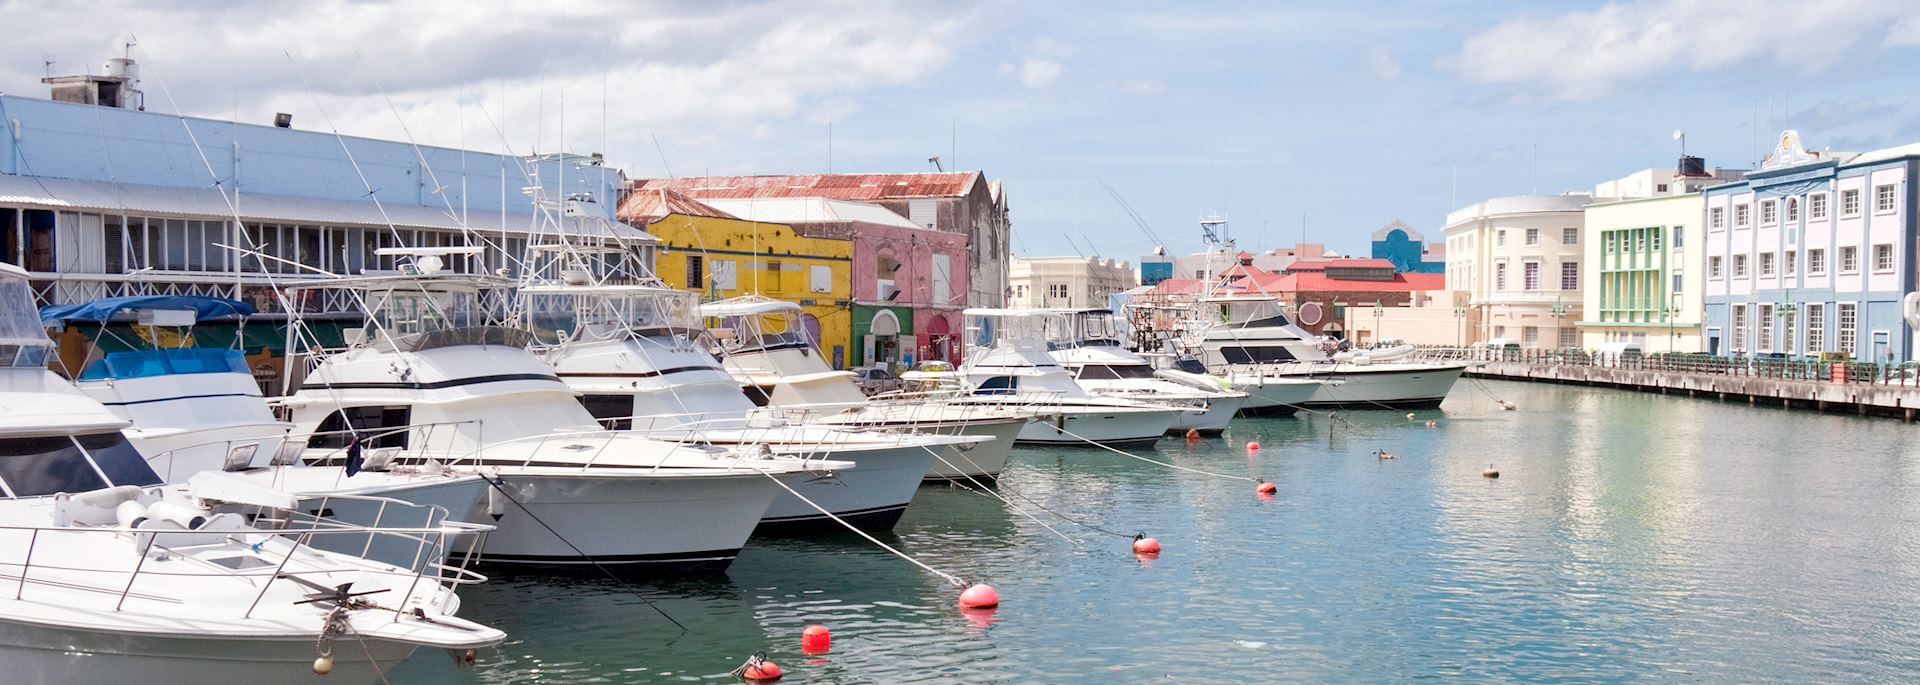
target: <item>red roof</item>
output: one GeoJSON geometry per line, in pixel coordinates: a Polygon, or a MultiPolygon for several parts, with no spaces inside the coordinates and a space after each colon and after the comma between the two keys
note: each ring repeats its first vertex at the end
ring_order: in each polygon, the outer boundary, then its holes
{"type": "Polygon", "coordinates": [[[773,175],[759,176],[709,176],[666,179],[636,179],[631,183],[635,191],[669,189],[693,198],[710,198],[824,197],[843,200],[872,200],[892,198],[935,197],[964,197],[984,177],[981,171],[959,172],[773,175]]]}
{"type": "Polygon", "coordinates": [[[1374,258],[1344,258],[1328,260],[1299,260],[1288,265],[1286,269],[1290,271],[1322,271],[1328,268],[1382,268],[1391,269],[1395,267],[1389,260],[1374,258]]]}
{"type": "Polygon", "coordinates": [[[670,214],[735,219],[739,218],[726,212],[705,204],[669,189],[635,190],[622,200],[617,212],[617,218],[624,222],[637,225],[646,225],[670,214]]]}

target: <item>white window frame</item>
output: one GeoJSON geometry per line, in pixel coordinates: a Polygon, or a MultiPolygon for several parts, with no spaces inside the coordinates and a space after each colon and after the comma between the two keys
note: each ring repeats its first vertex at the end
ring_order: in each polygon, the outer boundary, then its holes
{"type": "Polygon", "coordinates": [[[1786,221],[1791,222],[1799,221],[1800,209],[1800,202],[1798,197],[1788,197],[1785,203],[1785,210],[1784,217],[1786,221]]]}
{"type": "Polygon", "coordinates": [[[1836,351],[1845,354],[1848,359],[1857,359],[1859,316],[1857,303],[1851,302],[1836,303],[1836,351]],[[1848,318],[1852,319],[1851,325],[1848,324],[1848,318]]]}
{"type": "Polygon", "coordinates": [[[1735,279],[1744,279],[1749,276],[1748,255],[1744,254],[1733,255],[1732,277],[1735,279]]]}
{"type": "Polygon", "coordinates": [[[1568,259],[1560,261],[1560,291],[1576,291],[1580,289],[1580,261],[1568,259]],[[1571,277],[1571,285],[1569,285],[1569,277],[1571,277]]]}
{"type": "Polygon", "coordinates": [[[1502,247],[1506,246],[1506,229],[1498,229],[1495,233],[1495,247],[1502,247]]]}
{"type": "Polygon", "coordinates": [[[1494,290],[1497,292],[1503,292],[1507,291],[1508,263],[1505,259],[1496,261],[1495,266],[1494,290]]]}
{"type": "Polygon", "coordinates": [[[1809,354],[1817,354],[1824,351],[1824,322],[1825,318],[1824,303],[1809,303],[1804,306],[1806,313],[1806,349],[1809,354]]]}
{"type": "Polygon", "coordinates": [[[1538,228],[1526,228],[1524,234],[1524,246],[1537,246],[1540,242],[1540,232],[1538,228]]]}
{"type": "Polygon", "coordinates": [[[1751,208],[1749,203],[1739,203],[1734,205],[1734,218],[1733,223],[1736,228],[1743,228],[1750,225],[1751,217],[1751,208]]]}
{"type": "Polygon", "coordinates": [[[1784,252],[1782,263],[1782,268],[1783,274],[1789,276],[1796,275],[1797,271],[1797,262],[1798,252],[1793,250],[1789,250],[1784,252]]]}
{"type": "Polygon", "coordinates": [[[1827,192],[1822,191],[1808,194],[1808,221],[1822,221],[1828,219],[1828,210],[1829,196],[1827,192]]]}
{"type": "Polygon", "coordinates": [[[1860,267],[1857,246],[1841,246],[1838,258],[1837,273],[1844,275],[1857,274],[1860,267]]]}
{"type": "Polygon", "coordinates": [[[1722,280],[1723,276],[1723,258],[1720,256],[1710,256],[1708,259],[1708,275],[1711,280],[1722,280]]]}
{"type": "Polygon", "coordinates": [[[1714,207],[1709,210],[1709,228],[1716,231],[1725,229],[1726,211],[1724,207],[1714,207]]]}
{"type": "Polygon", "coordinates": [[[1540,290],[1541,282],[1542,262],[1536,258],[1523,261],[1523,290],[1530,291],[1540,290]]]}
{"type": "Polygon", "coordinates": [[[1881,184],[1875,186],[1875,214],[1882,214],[1893,213],[1897,208],[1897,192],[1894,184],[1881,184]]]}
{"type": "Polygon", "coordinates": [[[1810,248],[1807,250],[1808,268],[1807,273],[1811,276],[1822,276],[1826,274],[1826,248],[1810,248]]]}
{"type": "Polygon", "coordinates": [[[1563,227],[1562,239],[1563,245],[1575,245],[1579,244],[1579,235],[1580,229],[1577,227],[1563,227]]]}
{"type": "Polygon", "coordinates": [[[1757,333],[1756,347],[1759,352],[1768,353],[1775,351],[1775,327],[1773,319],[1775,308],[1772,304],[1758,304],[1756,313],[1757,333]]]}
{"type": "Polygon", "coordinates": [[[1873,244],[1873,273],[1892,273],[1895,269],[1894,249],[1892,244],[1886,243],[1873,244]]]}
{"type": "Polygon", "coordinates": [[[1840,214],[1843,218],[1859,216],[1861,209],[1860,189],[1842,189],[1840,193],[1840,214]]]}
{"type": "Polygon", "coordinates": [[[1760,203],[1760,225],[1773,225],[1778,223],[1779,211],[1778,200],[1765,200],[1760,203]]]}
{"type": "Polygon", "coordinates": [[[1747,351],[1746,333],[1747,329],[1747,312],[1745,303],[1730,304],[1730,320],[1732,331],[1729,347],[1729,352],[1743,352],[1747,351]]]}

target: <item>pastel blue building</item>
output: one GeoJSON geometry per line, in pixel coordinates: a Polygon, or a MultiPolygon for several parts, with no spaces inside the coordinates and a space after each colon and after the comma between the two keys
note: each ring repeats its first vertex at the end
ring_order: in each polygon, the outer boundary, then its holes
{"type": "Polygon", "coordinates": [[[1808,152],[1795,131],[1786,131],[1763,165],[1741,181],[1704,190],[1704,244],[1698,261],[1691,265],[1704,274],[1704,347],[1714,354],[1810,356],[1833,352],[1860,361],[1897,362],[1913,359],[1914,335],[1901,310],[1904,296],[1914,290],[1916,259],[1913,177],[1920,168],[1920,143],[1863,153],[1808,152]]]}
{"type": "Polygon", "coordinates": [[[142,109],[137,68],[130,60],[112,60],[103,75],[49,78],[55,100],[0,95],[0,259],[27,268],[43,301],[60,304],[134,294],[207,294],[240,298],[269,313],[279,310],[269,284],[279,279],[395,269],[396,256],[376,254],[382,247],[479,245],[488,249],[478,258],[448,260],[451,270],[514,271],[528,244],[563,232],[648,242],[646,234],[613,221],[623,175],[600,164],[600,156],[556,155],[525,157],[348,136],[293,127],[294,121],[254,123],[184,117],[142,109]],[[280,261],[243,257],[221,246],[254,245],[280,261]]]}
{"type": "Polygon", "coordinates": [[[1393,264],[1397,273],[1445,273],[1445,255],[1433,255],[1427,246],[1422,235],[1407,224],[1398,219],[1374,231],[1372,236],[1371,257],[1379,259],[1385,259],[1393,264]]]}

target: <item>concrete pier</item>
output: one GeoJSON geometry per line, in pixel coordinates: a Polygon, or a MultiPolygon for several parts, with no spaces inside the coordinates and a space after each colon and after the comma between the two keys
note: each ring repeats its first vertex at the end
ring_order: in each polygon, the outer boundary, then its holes
{"type": "Polygon", "coordinates": [[[1712,397],[1722,401],[1746,401],[1749,405],[1894,418],[1912,423],[1920,406],[1920,381],[1885,383],[1841,382],[1654,369],[1508,361],[1473,362],[1466,371],[1472,377],[1610,387],[1671,394],[1683,392],[1690,397],[1712,397]]]}

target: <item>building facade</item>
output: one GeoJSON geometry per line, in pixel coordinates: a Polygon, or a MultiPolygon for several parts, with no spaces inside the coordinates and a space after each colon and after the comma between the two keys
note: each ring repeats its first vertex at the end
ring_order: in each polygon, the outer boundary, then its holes
{"type": "Polygon", "coordinates": [[[707,204],[740,218],[785,223],[804,236],[849,241],[853,246],[851,332],[848,364],[853,367],[907,365],[924,360],[957,361],[963,358],[962,314],[969,289],[968,236],[922,228],[882,206],[816,197],[709,200],[707,204]]]}
{"type": "Polygon", "coordinates": [[[1815,355],[1830,352],[1861,361],[1894,362],[1914,359],[1912,330],[1902,315],[1902,297],[1915,289],[1914,175],[1920,167],[1920,143],[1859,154],[1807,151],[1796,131],[1786,131],[1760,168],[1739,181],[1707,189],[1704,194],[1706,232],[1697,266],[1705,273],[1704,349],[1715,354],[1815,355]]]}
{"type": "Polygon", "coordinates": [[[1445,245],[1430,245],[1424,240],[1424,236],[1407,224],[1398,219],[1375,230],[1371,237],[1371,257],[1390,261],[1398,271],[1414,273],[1445,273],[1445,245]]]}
{"type": "Polygon", "coordinates": [[[1074,256],[1070,257],[1012,257],[1009,272],[1011,295],[1007,305],[1012,308],[1103,308],[1108,306],[1110,296],[1130,290],[1137,285],[1134,272],[1127,263],[1098,257],[1086,258],[1074,256]]]}
{"type": "Polygon", "coordinates": [[[875,204],[904,217],[920,228],[965,235],[969,244],[967,306],[1002,307],[1009,293],[1008,268],[1011,221],[1006,192],[999,180],[990,180],[980,171],[962,172],[782,175],[709,177],[685,177],[674,179],[642,179],[632,182],[635,190],[670,189],[700,200],[794,197],[816,197],[875,204]]]}
{"type": "Polygon", "coordinates": [[[786,224],[746,220],[670,191],[656,189],[632,192],[620,206],[620,218],[658,238],[654,274],[669,287],[699,292],[705,301],[752,294],[797,303],[803,311],[801,324],[833,368],[848,368],[852,322],[851,266],[854,252],[850,241],[808,237],[786,224]]]}
{"type": "Polygon", "coordinates": [[[1576,323],[1581,319],[1583,274],[1584,208],[1593,198],[1585,193],[1494,198],[1450,212],[1444,230],[1446,241],[1446,289],[1470,292],[1469,306],[1477,308],[1480,327],[1471,336],[1470,344],[1496,339],[1511,340],[1527,348],[1578,347],[1581,343],[1576,323]]]}
{"type": "Polygon", "coordinates": [[[1583,291],[1582,345],[1593,350],[1606,343],[1635,343],[1645,352],[1698,352],[1704,350],[1700,324],[1704,293],[1702,273],[1695,265],[1704,237],[1704,188],[1740,178],[1747,170],[1708,168],[1700,157],[1681,157],[1678,167],[1645,169],[1595,186],[1595,202],[1585,208],[1586,240],[1583,263],[1591,281],[1583,291]]]}

